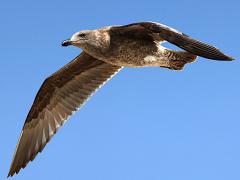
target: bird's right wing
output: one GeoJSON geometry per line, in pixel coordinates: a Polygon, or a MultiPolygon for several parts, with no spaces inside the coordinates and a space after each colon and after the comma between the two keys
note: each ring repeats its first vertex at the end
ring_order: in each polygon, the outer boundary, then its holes
{"type": "Polygon", "coordinates": [[[140,23],[135,23],[122,26],[112,26],[110,29],[110,33],[113,35],[118,35],[148,40],[161,41],[167,41],[193,54],[204,57],[210,59],[226,61],[233,60],[233,58],[224,54],[220,50],[215,47],[202,42],[198,40],[194,39],[179,31],[163,24],[152,22],[138,22],[140,23]]]}
{"type": "Polygon", "coordinates": [[[42,151],[42,150],[50,139],[63,124],[71,114],[75,111],[101,86],[121,69],[121,67],[112,65],[96,59],[82,51],[81,55],[80,55],[61,69],[45,80],[37,94],[25,122],[14,156],[8,176],[12,176],[26,166],[30,160],[33,160],[38,153],[42,151]]]}

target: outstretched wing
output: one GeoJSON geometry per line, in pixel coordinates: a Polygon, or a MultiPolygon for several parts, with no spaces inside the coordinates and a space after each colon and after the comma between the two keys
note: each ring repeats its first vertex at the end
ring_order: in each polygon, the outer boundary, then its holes
{"type": "Polygon", "coordinates": [[[56,132],[60,126],[62,126],[69,116],[81,106],[96,90],[120,70],[121,67],[108,64],[102,61],[96,59],[82,51],[80,55],[61,69],[45,80],[36,96],[33,104],[25,122],[15,153],[8,176],[12,176],[26,166],[30,160],[33,160],[38,153],[41,152],[47,143],[56,132]]]}
{"type": "Polygon", "coordinates": [[[210,59],[217,60],[227,60],[225,61],[233,60],[233,58],[224,54],[220,50],[215,47],[199,41],[192,38],[183,33],[176,30],[165,25],[159,23],[149,22],[142,22],[138,23],[135,23],[123,26],[112,26],[110,29],[110,33],[113,35],[117,35],[128,36],[134,38],[139,38],[158,41],[162,41],[165,40],[191,53],[200,56],[210,59]]]}

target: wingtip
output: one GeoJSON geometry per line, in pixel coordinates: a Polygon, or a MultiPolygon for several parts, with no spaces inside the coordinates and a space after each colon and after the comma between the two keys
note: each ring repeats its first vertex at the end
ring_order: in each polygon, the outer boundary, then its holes
{"type": "Polygon", "coordinates": [[[236,59],[232,57],[228,57],[230,58],[227,60],[232,61],[236,60],[236,59]]]}
{"type": "Polygon", "coordinates": [[[7,176],[7,178],[14,176],[14,174],[18,174],[18,171],[14,171],[10,170],[7,176]]]}
{"type": "Polygon", "coordinates": [[[11,167],[7,176],[7,178],[12,177],[15,173],[12,169],[12,167],[11,167]]]}
{"type": "Polygon", "coordinates": [[[206,57],[209,59],[220,61],[232,61],[236,59],[232,57],[222,53],[221,54],[213,57],[206,57]]]}
{"type": "Polygon", "coordinates": [[[16,173],[13,173],[9,172],[7,176],[7,178],[11,177],[16,173]]]}
{"type": "Polygon", "coordinates": [[[221,60],[232,61],[236,59],[230,56],[225,55],[225,57],[221,60]]]}

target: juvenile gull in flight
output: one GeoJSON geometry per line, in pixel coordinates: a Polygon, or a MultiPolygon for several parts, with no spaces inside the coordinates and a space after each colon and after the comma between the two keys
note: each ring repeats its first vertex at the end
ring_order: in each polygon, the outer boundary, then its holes
{"type": "Polygon", "coordinates": [[[8,176],[12,176],[26,166],[30,160],[32,161],[38,153],[42,151],[46,144],[72,113],[78,109],[93,93],[120,70],[124,67],[141,67],[152,66],[168,68],[174,70],[182,70],[185,64],[194,62],[198,56],[221,61],[231,61],[233,58],[224,54],[218,49],[212,46],[194,39],[174,29],[162,24],[151,22],[141,22],[122,26],[110,26],[95,30],[86,30],[75,33],[70,39],[63,42],[63,46],[73,45],[83,49],[83,52],[72,61],[46,79],[37,94],[27,117],[20,136],[8,176]],[[186,51],[176,51],[165,48],[160,43],[167,41],[186,51]]]}

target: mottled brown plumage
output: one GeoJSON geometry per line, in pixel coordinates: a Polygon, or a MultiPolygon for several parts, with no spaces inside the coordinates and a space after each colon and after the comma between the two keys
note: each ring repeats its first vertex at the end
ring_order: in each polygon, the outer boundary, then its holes
{"type": "Polygon", "coordinates": [[[46,144],[72,113],[78,109],[98,88],[121,69],[121,67],[108,64],[102,61],[97,60],[84,52],[61,69],[45,80],[38,93],[30,110],[24,125],[17,147],[11,167],[9,174],[11,177],[14,173],[18,173],[20,169],[25,167],[29,161],[34,159],[38,152],[42,151],[46,144]]]}
{"type": "Polygon", "coordinates": [[[73,35],[71,39],[64,42],[63,46],[73,45],[82,48],[83,52],[77,57],[58,71],[46,79],[38,92],[24,124],[8,176],[11,176],[18,172],[27,165],[29,161],[33,160],[38,153],[41,152],[47,143],[72,113],[78,109],[95,91],[115,74],[124,66],[131,67],[139,67],[152,66],[163,67],[176,70],[182,70],[185,64],[190,63],[196,60],[197,56],[201,56],[209,59],[229,61],[233,59],[214,47],[194,39],[176,30],[159,23],[147,22],[142,22],[121,26],[112,26],[106,27],[96,30],[89,30],[81,31],[73,35]],[[167,41],[185,50],[186,51],[176,51],[165,48],[159,44],[165,41],[167,41]]]}

